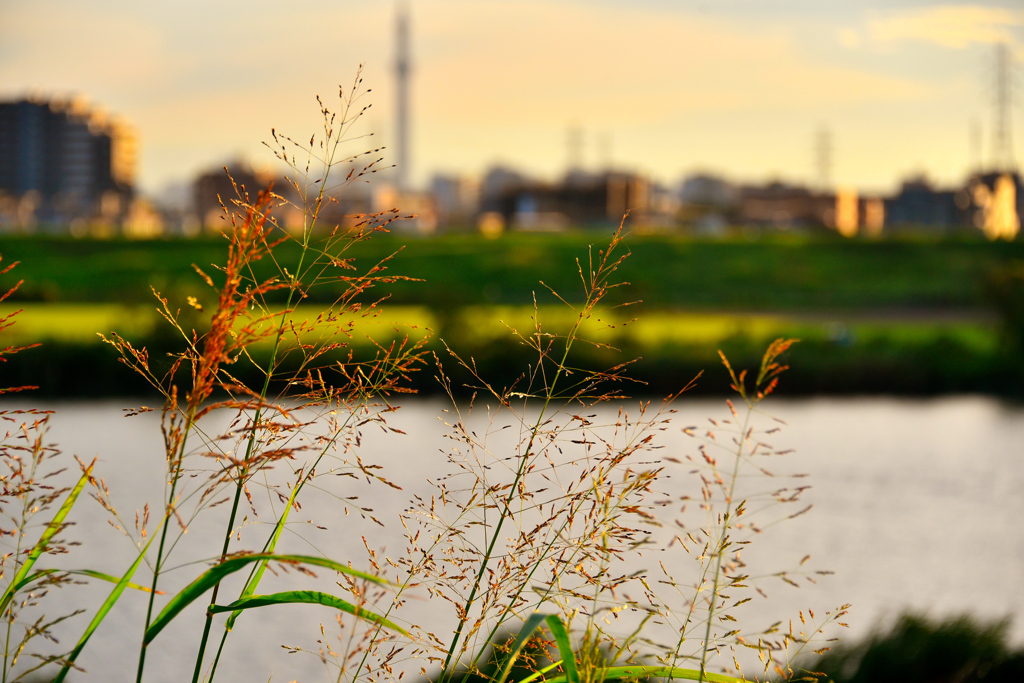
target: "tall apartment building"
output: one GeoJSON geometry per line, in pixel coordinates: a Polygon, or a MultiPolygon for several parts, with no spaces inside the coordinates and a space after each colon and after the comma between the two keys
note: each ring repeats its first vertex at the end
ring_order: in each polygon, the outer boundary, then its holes
{"type": "Polygon", "coordinates": [[[133,192],[136,157],[136,144],[133,132],[125,123],[89,109],[82,101],[24,99],[15,101],[0,102],[0,220],[6,227],[67,226],[77,223],[100,221],[119,226],[127,215],[133,192]]]}

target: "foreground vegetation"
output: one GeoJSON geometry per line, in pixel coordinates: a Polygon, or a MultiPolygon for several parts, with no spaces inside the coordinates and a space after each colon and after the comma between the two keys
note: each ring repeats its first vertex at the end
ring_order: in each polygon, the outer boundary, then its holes
{"type": "Polygon", "coordinates": [[[810,664],[813,679],[821,683],[927,683],[937,681],[955,681],[959,683],[999,683],[1024,680],[1024,649],[1011,647],[1008,636],[1009,622],[981,623],[969,616],[954,617],[939,621],[915,614],[903,614],[887,631],[878,630],[859,643],[843,643],[810,664]]]}
{"type": "MultiPolygon", "coordinates": [[[[722,361],[735,396],[726,418],[683,430],[695,444],[691,453],[659,454],[656,438],[673,424],[673,400],[691,384],[688,377],[662,403],[625,402],[606,425],[598,423],[597,405],[624,399],[630,358],[619,355],[610,365],[582,349],[613,352],[597,334],[618,309],[619,269],[626,262],[621,233],[576,255],[572,301],[549,288],[537,296],[569,311],[548,321],[540,310],[510,336],[532,356],[508,384],[488,378],[475,360],[451,346],[431,355],[415,322],[360,346],[348,341],[383,332],[380,301],[407,276],[353,258],[350,250],[385,231],[399,215],[373,215],[349,230],[315,230],[331,173],[357,179],[375,167],[337,152],[358,112],[359,84],[342,94],[339,116],[324,108],[324,133],[307,148],[275,135],[283,158],[298,150],[321,160],[316,180],[298,175],[309,223],[303,235],[285,235],[273,226],[274,195],[239,190],[222,265],[193,269],[204,295],[154,293],[163,321],[162,349],[147,348],[116,331],[103,337],[122,362],[159,396],[163,453],[140,453],[133,465],[164,482],[163,498],[131,515],[118,512],[117,492],[108,490],[97,462],[79,462],[80,476],[63,488],[55,484],[67,463],[45,436],[52,414],[29,408],[0,410],[10,429],[0,442],[3,483],[3,682],[19,680],[39,671],[59,682],[76,673],[82,654],[129,590],[143,593],[147,606],[137,625],[136,681],[153,675],[147,663],[185,612],[206,610],[191,636],[192,681],[232,678],[248,646],[231,638],[235,622],[288,605],[333,611],[338,619],[307,649],[336,681],[386,681],[419,674],[447,683],[485,672],[493,683],[589,683],[656,678],[738,683],[746,676],[794,676],[793,658],[822,647],[822,629],[840,622],[845,606],[826,611],[794,610],[789,628],[740,623],[738,608],[774,583],[797,583],[828,572],[807,567],[752,573],[739,555],[763,527],[801,514],[804,479],[777,470],[783,455],[766,443],[777,427],[760,425],[760,404],[776,389],[792,341],[774,340],[749,373],[722,361]],[[452,444],[431,496],[414,498],[401,510],[372,511],[359,501],[389,482],[381,464],[361,458],[362,430],[383,430],[413,377],[427,370],[451,399],[445,418],[452,444]],[[114,530],[131,541],[134,556],[127,567],[77,567],[69,512],[88,501],[85,490],[106,510],[114,530]],[[363,537],[362,557],[327,558],[305,532],[318,524],[292,518],[313,490],[334,498],[333,517],[352,512],[341,533],[363,537]],[[103,601],[57,617],[46,606],[56,592],[74,591],[80,579],[113,584],[103,601]],[[375,524],[400,525],[407,545],[386,555],[376,548],[375,524]],[[415,623],[407,614],[410,601],[430,599],[430,623],[415,623]],[[459,367],[476,399],[457,401],[452,369],[459,367]],[[223,530],[210,548],[187,529],[199,525],[223,530]],[[769,458],[773,472],[770,487],[749,487],[750,476],[765,476],[769,458]],[[312,294],[326,287],[336,295],[311,310],[312,294]],[[329,574],[329,591],[314,584],[313,569],[329,574]],[[55,634],[72,623],[76,636],[56,644],[55,634]],[[635,564],[657,548],[657,567],[635,564]],[[291,542],[314,548],[312,552],[289,552],[291,542]]],[[[109,670],[89,672],[105,680],[127,666],[121,658],[94,663],[109,670]]],[[[1,353],[13,362],[33,351],[9,347],[1,353]]],[[[102,376],[106,366],[89,366],[82,372],[102,376]]],[[[0,329],[18,321],[14,313],[0,319],[0,329]]],[[[126,417],[153,411],[141,405],[126,417]]]]}

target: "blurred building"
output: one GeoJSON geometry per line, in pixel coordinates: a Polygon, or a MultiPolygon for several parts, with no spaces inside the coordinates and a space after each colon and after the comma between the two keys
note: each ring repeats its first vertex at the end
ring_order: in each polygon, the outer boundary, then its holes
{"type": "MultiPolygon", "coordinates": [[[[258,173],[249,165],[234,160],[218,169],[212,169],[200,175],[194,182],[194,195],[193,206],[201,224],[205,229],[213,231],[226,229],[231,224],[227,219],[226,211],[233,212],[238,201],[246,201],[247,195],[250,201],[254,201],[259,192],[267,188],[274,180],[273,175],[258,173]]],[[[274,189],[281,192],[278,182],[274,189]]]]}
{"type": "Polygon", "coordinates": [[[120,231],[131,212],[137,150],[134,132],[123,120],[109,117],[88,107],[82,99],[68,100],[38,98],[0,102],[0,220],[5,226],[26,229],[85,230],[120,231]]]}
{"type": "Polygon", "coordinates": [[[844,237],[850,238],[860,235],[871,237],[880,237],[884,232],[886,216],[884,200],[877,196],[865,197],[859,196],[858,191],[852,187],[837,188],[835,195],[835,206],[832,224],[826,226],[834,229],[844,237]]]}
{"type": "MultiPolygon", "coordinates": [[[[854,187],[820,190],[781,181],[741,186],[715,174],[699,173],[686,177],[674,192],[638,174],[612,171],[594,172],[573,168],[558,182],[538,181],[505,166],[492,167],[480,180],[454,175],[435,175],[429,194],[440,229],[457,229],[473,225],[491,237],[508,230],[547,231],[615,227],[628,212],[627,224],[634,230],[683,229],[699,235],[724,236],[736,230],[756,232],[772,230],[874,237],[898,233],[946,234],[983,231],[992,239],[1013,239],[1020,232],[1020,217],[1024,211],[1024,191],[1019,174],[1000,172],[974,175],[959,189],[936,188],[923,176],[908,178],[893,196],[863,195],[854,187]]],[[[422,197],[417,206],[426,207],[422,197]]]]}
{"type": "Polygon", "coordinates": [[[480,193],[481,211],[487,213],[503,213],[507,196],[514,195],[527,186],[535,183],[519,172],[504,166],[494,166],[487,171],[482,179],[480,193]]]}
{"type": "Polygon", "coordinates": [[[890,232],[923,232],[939,234],[961,231],[970,226],[971,199],[955,190],[936,188],[924,175],[910,177],[902,183],[900,190],[896,195],[886,200],[884,209],[886,230],[890,232]]]}
{"type": "Polygon", "coordinates": [[[277,197],[271,211],[271,217],[281,229],[298,234],[311,227],[314,232],[323,233],[365,225],[386,225],[389,230],[423,233],[432,233],[437,224],[434,200],[430,195],[412,191],[401,192],[394,184],[383,182],[370,183],[341,181],[336,185],[329,185],[321,196],[319,182],[281,176],[268,171],[258,171],[242,161],[234,161],[218,169],[212,169],[200,175],[193,184],[193,205],[197,224],[207,231],[215,232],[228,229],[231,225],[228,215],[244,211],[244,204],[253,202],[260,191],[270,188],[277,197]]]}
{"type": "Polygon", "coordinates": [[[706,173],[699,173],[686,177],[679,186],[678,197],[680,203],[678,218],[682,225],[699,235],[707,236],[721,236],[725,234],[730,224],[735,222],[740,198],[739,189],[726,179],[706,173]]]}
{"type": "Polygon", "coordinates": [[[866,233],[870,237],[878,237],[883,234],[885,223],[885,207],[884,200],[879,197],[872,197],[863,200],[862,223],[866,233]]]}
{"type": "MultiPolygon", "coordinates": [[[[261,191],[269,189],[279,198],[273,205],[271,216],[280,227],[294,233],[301,233],[314,210],[320,191],[319,184],[302,182],[298,186],[292,180],[268,170],[257,170],[249,163],[239,160],[233,160],[218,168],[208,170],[197,177],[192,186],[193,196],[191,204],[197,226],[204,230],[214,232],[226,230],[231,226],[229,215],[244,211],[244,204],[254,202],[261,191]]],[[[359,187],[352,191],[325,194],[318,211],[317,225],[326,230],[347,222],[346,215],[354,213],[369,213],[373,201],[368,190],[359,187]]]]}
{"type": "MultiPolygon", "coordinates": [[[[693,214],[693,202],[700,201],[699,207],[724,221],[748,228],[821,233],[834,231],[846,237],[853,237],[859,234],[878,236],[882,234],[886,214],[883,201],[877,197],[862,197],[854,187],[841,187],[833,191],[816,191],[804,186],[775,181],[762,185],[746,185],[735,188],[718,179],[700,179],[687,188],[690,202],[684,202],[684,215],[693,214]]],[[[724,232],[724,227],[720,227],[719,233],[724,232]]]]}
{"type": "Polygon", "coordinates": [[[482,183],[478,180],[464,176],[456,175],[437,174],[431,180],[429,193],[433,199],[438,222],[447,226],[468,226],[473,224],[480,210],[482,187],[482,183]]]}
{"type": "Polygon", "coordinates": [[[783,229],[812,230],[830,229],[835,227],[836,209],[836,197],[831,194],[813,192],[804,186],[792,185],[778,181],[774,181],[765,185],[746,185],[740,187],[736,219],[742,225],[758,227],[771,227],[783,229]]]}
{"type": "Polygon", "coordinates": [[[739,198],[739,193],[735,185],[723,178],[708,174],[700,173],[686,177],[680,185],[679,197],[683,204],[713,207],[725,210],[734,208],[739,198]]]}
{"type": "Polygon", "coordinates": [[[396,185],[386,184],[364,185],[350,188],[349,192],[356,187],[371,189],[370,196],[371,201],[369,215],[349,214],[346,218],[347,224],[352,225],[358,222],[366,222],[379,225],[386,224],[389,231],[411,234],[426,235],[432,234],[436,230],[438,223],[435,201],[431,194],[408,190],[402,191],[396,185]]]}
{"type": "Polygon", "coordinates": [[[980,230],[991,240],[999,239],[1014,240],[1020,231],[1020,217],[1024,210],[1024,194],[1020,174],[1013,172],[994,172],[973,176],[969,179],[966,189],[957,195],[964,204],[963,195],[968,195],[973,212],[971,223],[980,230]]]}
{"type": "Polygon", "coordinates": [[[725,236],[733,227],[809,231],[834,231],[846,237],[862,236],[877,237],[887,234],[945,235],[958,233],[975,234],[980,230],[990,239],[1015,239],[1020,231],[1020,216],[1024,214],[1024,186],[1017,172],[994,171],[972,175],[960,188],[937,188],[922,174],[906,179],[895,194],[889,197],[863,196],[854,187],[842,187],[833,191],[816,191],[803,186],[776,181],[763,185],[734,185],[726,179],[707,174],[697,174],[687,177],[679,187],[678,222],[698,235],[725,236]]]}
{"type": "Polygon", "coordinates": [[[648,181],[647,186],[647,203],[642,214],[633,225],[636,229],[644,231],[651,230],[663,231],[668,230],[675,230],[678,226],[678,218],[682,205],[677,193],[671,188],[658,183],[648,181]]]}
{"type": "Polygon", "coordinates": [[[638,174],[608,171],[595,174],[573,169],[559,182],[552,183],[533,180],[501,167],[489,170],[481,184],[479,219],[493,227],[497,221],[512,229],[532,231],[558,231],[572,227],[601,228],[618,225],[628,212],[627,222],[636,227],[648,227],[655,224],[674,224],[678,201],[667,189],[654,185],[638,174]]]}
{"type": "Polygon", "coordinates": [[[195,209],[195,195],[193,183],[181,181],[173,181],[166,184],[150,197],[152,207],[159,215],[164,225],[164,234],[190,237],[195,236],[200,232],[202,227],[195,209]]]}
{"type": "Polygon", "coordinates": [[[856,235],[860,226],[861,213],[857,190],[851,187],[838,188],[835,195],[834,224],[835,229],[842,235],[846,237],[852,237],[856,235]]]}

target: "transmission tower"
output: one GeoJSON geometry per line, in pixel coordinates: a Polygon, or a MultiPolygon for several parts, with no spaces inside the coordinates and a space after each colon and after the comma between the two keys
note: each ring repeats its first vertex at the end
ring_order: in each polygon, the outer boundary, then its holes
{"type": "Polygon", "coordinates": [[[405,191],[409,189],[410,159],[409,103],[410,59],[409,14],[407,3],[399,3],[396,24],[396,55],[395,66],[396,88],[396,162],[397,170],[396,183],[399,190],[405,191]]]}
{"type": "Polygon", "coordinates": [[[578,123],[573,123],[567,130],[566,138],[567,156],[567,172],[580,171],[583,167],[583,130],[578,123]]]}
{"type": "Polygon", "coordinates": [[[827,192],[831,187],[832,157],[832,138],[831,133],[827,127],[822,126],[816,134],[815,149],[815,162],[817,174],[817,178],[820,188],[823,192],[827,192]]]}
{"type": "Polygon", "coordinates": [[[993,166],[996,171],[1014,171],[1015,165],[1011,135],[1012,105],[1012,58],[1008,44],[1002,43],[996,45],[995,63],[994,118],[993,156],[993,166]]]}

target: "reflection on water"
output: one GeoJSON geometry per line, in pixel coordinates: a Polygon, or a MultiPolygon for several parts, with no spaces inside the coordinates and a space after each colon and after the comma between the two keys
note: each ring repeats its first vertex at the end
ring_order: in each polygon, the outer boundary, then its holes
{"type": "MultiPolygon", "coordinates": [[[[812,607],[817,611],[852,602],[849,636],[861,636],[880,620],[910,607],[938,616],[966,612],[985,618],[1016,616],[1013,641],[1024,642],[1024,534],[1019,527],[1024,515],[1024,410],[982,398],[968,397],[923,401],[876,399],[825,399],[770,402],[766,409],[788,425],[773,440],[775,448],[795,450],[787,457],[786,470],[808,472],[812,486],[803,499],[815,505],[811,512],[767,530],[748,559],[774,567],[792,567],[806,554],[836,574],[796,589],[778,585],[763,604],[755,603],[751,618],[773,620],[793,616],[798,608],[812,607]]],[[[413,401],[387,419],[407,436],[368,429],[359,448],[362,461],[383,464],[385,475],[404,490],[373,486],[362,490],[360,502],[389,525],[384,529],[353,511],[345,516],[329,494],[313,492],[296,522],[315,519],[325,530],[308,525],[291,528],[279,550],[300,553],[320,551],[333,558],[350,558],[357,567],[365,556],[363,540],[386,555],[399,553],[406,547],[395,517],[414,493],[431,494],[427,480],[447,472],[445,431],[439,402],[413,401]]],[[[162,443],[156,413],[125,419],[117,402],[57,404],[50,436],[68,456],[99,457],[99,467],[127,524],[147,500],[158,506],[163,493],[162,443]]],[[[283,606],[239,621],[224,653],[233,680],[331,680],[316,656],[287,653],[282,644],[317,650],[318,620],[333,620],[328,609],[283,606]]],[[[146,606],[144,596],[136,594],[121,602],[96,635],[79,661],[90,673],[74,680],[131,680],[146,606]]],[[[84,543],[66,560],[71,564],[119,574],[132,558],[133,544],[107,524],[105,512],[92,503],[78,508],[74,535],[84,543]]],[[[190,673],[203,613],[196,604],[159,637],[147,658],[148,681],[179,681],[190,673]]],[[[680,428],[727,412],[722,401],[680,402],[678,420],[662,436],[661,456],[694,454],[696,445],[680,428]]],[[[215,548],[223,520],[190,526],[173,563],[185,565],[169,574],[168,588],[180,587],[198,573],[196,548],[215,548]]],[[[92,585],[59,591],[47,599],[67,606],[94,609],[110,587],[92,585]]],[[[253,545],[263,534],[262,520],[250,515],[241,531],[253,545]]],[[[438,612],[422,595],[413,598],[412,613],[429,620],[438,612]]],[[[76,638],[85,621],[63,633],[76,638]]],[[[610,417],[614,407],[598,409],[610,417]]]]}

